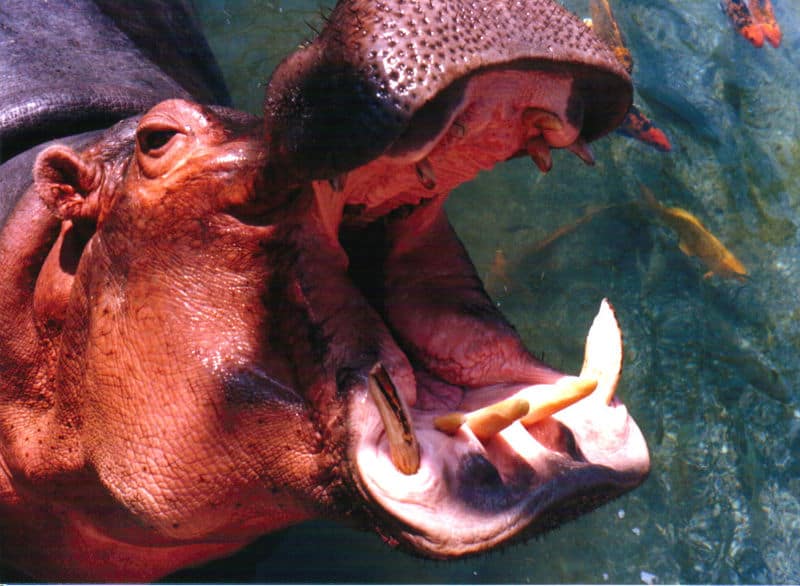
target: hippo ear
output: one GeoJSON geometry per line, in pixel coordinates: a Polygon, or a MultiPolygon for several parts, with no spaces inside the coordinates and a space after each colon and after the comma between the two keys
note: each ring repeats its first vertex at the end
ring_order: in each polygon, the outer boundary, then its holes
{"type": "Polygon", "coordinates": [[[100,176],[97,166],[70,148],[63,145],[55,145],[43,150],[37,157],[34,168],[34,182],[40,198],[55,215],[64,220],[96,220],[97,210],[95,193],[100,183],[100,176]]]}

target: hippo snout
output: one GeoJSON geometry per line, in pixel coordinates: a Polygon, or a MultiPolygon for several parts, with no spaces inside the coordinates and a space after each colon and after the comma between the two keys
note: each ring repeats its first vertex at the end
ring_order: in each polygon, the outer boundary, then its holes
{"type": "Polygon", "coordinates": [[[632,101],[632,85],[628,74],[605,44],[596,38],[579,19],[551,0],[529,0],[522,2],[463,2],[459,0],[366,2],[353,0],[338,3],[330,17],[330,23],[317,39],[285,60],[274,72],[268,86],[265,101],[266,136],[276,165],[288,165],[298,176],[308,179],[330,178],[353,169],[386,152],[413,152],[445,132],[462,100],[470,79],[488,71],[537,71],[569,75],[571,80],[564,101],[570,103],[570,122],[579,126],[581,141],[590,142],[610,132],[621,122],[632,101]]]}

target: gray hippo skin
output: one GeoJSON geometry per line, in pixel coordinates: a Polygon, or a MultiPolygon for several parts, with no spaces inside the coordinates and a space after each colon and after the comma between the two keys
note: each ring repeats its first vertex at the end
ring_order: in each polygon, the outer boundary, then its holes
{"type": "MultiPolygon", "coordinates": [[[[0,168],[6,198],[18,199],[0,234],[0,535],[5,562],[42,580],[143,581],[235,551],[262,534],[317,516],[335,518],[378,532],[388,543],[439,559],[471,554],[544,531],[636,487],[649,471],[645,440],[614,392],[621,365],[621,338],[610,306],[604,302],[587,338],[586,359],[579,377],[563,375],[533,357],[487,295],[441,207],[450,190],[482,170],[515,156],[530,155],[540,168],[549,169],[551,148],[566,148],[590,162],[589,142],[613,130],[631,105],[631,82],[612,55],[580,21],[549,0],[505,2],[370,2],[340,1],[320,36],[281,63],[266,89],[264,120],[225,107],[197,103],[221,97],[203,74],[176,83],[187,74],[156,67],[152,103],[133,101],[147,111],[108,128],[39,148],[34,162],[16,158],[0,168]]],[[[48,100],[42,117],[88,131],[79,115],[48,100]]],[[[127,26],[110,27],[135,44],[142,42],[147,19],[126,15],[127,26]]],[[[111,119],[132,114],[101,91],[111,119]]],[[[21,114],[10,132],[37,125],[21,114]]],[[[86,4],[87,13],[108,18],[108,11],[86,4]]]]}
{"type": "MultiPolygon", "coordinates": [[[[211,104],[228,105],[230,100],[217,65],[199,28],[191,3],[187,1],[146,0],[128,3],[105,0],[62,0],[46,3],[37,3],[24,0],[4,0],[0,7],[0,163],[52,139],[104,128],[123,118],[141,113],[160,101],[178,97],[211,104]]],[[[29,183],[34,151],[23,161],[18,161],[14,170],[6,166],[0,175],[0,224],[15,202],[19,188],[29,183]]]]}

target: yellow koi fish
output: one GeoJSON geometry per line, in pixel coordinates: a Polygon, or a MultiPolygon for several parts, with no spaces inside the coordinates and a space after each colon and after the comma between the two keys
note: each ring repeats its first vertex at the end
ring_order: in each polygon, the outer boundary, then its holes
{"type": "Polygon", "coordinates": [[[598,36],[611,47],[620,63],[625,67],[629,74],[632,74],[634,65],[633,58],[624,41],[624,39],[608,0],[590,0],[589,4],[591,16],[590,25],[598,36]]]}
{"type": "MultiPolygon", "coordinates": [[[[627,47],[621,31],[608,0],[588,0],[591,18],[583,20],[613,51],[617,59],[632,76],[634,62],[631,52],[627,47]]],[[[663,152],[671,151],[671,144],[666,134],[651,121],[636,105],[632,105],[627,115],[617,130],[622,134],[643,142],[663,152]]]]}
{"type": "Polygon", "coordinates": [[[715,274],[721,277],[732,277],[744,283],[747,276],[747,271],[743,264],[692,214],[680,208],[665,206],[657,201],[651,190],[642,184],[641,189],[646,205],[658,215],[662,221],[675,231],[679,237],[679,248],[685,255],[698,257],[709,269],[703,278],[708,278],[715,274]]]}

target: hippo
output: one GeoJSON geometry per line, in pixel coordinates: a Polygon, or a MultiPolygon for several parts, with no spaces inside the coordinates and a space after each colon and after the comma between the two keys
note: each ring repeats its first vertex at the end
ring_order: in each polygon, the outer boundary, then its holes
{"type": "MultiPolygon", "coordinates": [[[[266,86],[263,119],[230,108],[209,54],[190,72],[160,66],[159,51],[136,55],[153,79],[131,85],[153,88],[125,105],[91,88],[71,102],[47,101],[37,116],[11,119],[18,155],[0,167],[4,201],[13,206],[0,231],[0,528],[3,562],[42,580],[145,581],[228,554],[266,533],[316,517],[333,518],[377,533],[389,544],[440,560],[478,553],[547,531],[640,485],[650,471],[647,443],[615,392],[622,363],[622,337],[610,303],[604,300],[587,336],[584,366],[577,375],[562,374],[534,356],[486,293],[442,206],[452,189],[499,162],[526,155],[544,172],[552,166],[551,148],[565,148],[591,164],[589,143],[615,129],[631,105],[631,80],[612,54],[579,20],[551,0],[434,2],[341,0],[318,37],[281,62],[266,86]],[[101,116],[73,105],[96,99],[101,116]],[[77,135],[50,136],[52,125],[77,135]]],[[[112,3],[70,2],[68,12],[78,30],[103,22],[123,49],[110,48],[108,60],[147,39],[149,2],[115,20],[112,3]]],[[[173,4],[182,20],[153,17],[161,38],[165,21],[194,27],[187,5],[173,4]]],[[[41,47],[51,40],[48,31],[39,31],[41,47]]],[[[23,18],[11,2],[11,23],[23,18]]]]}

